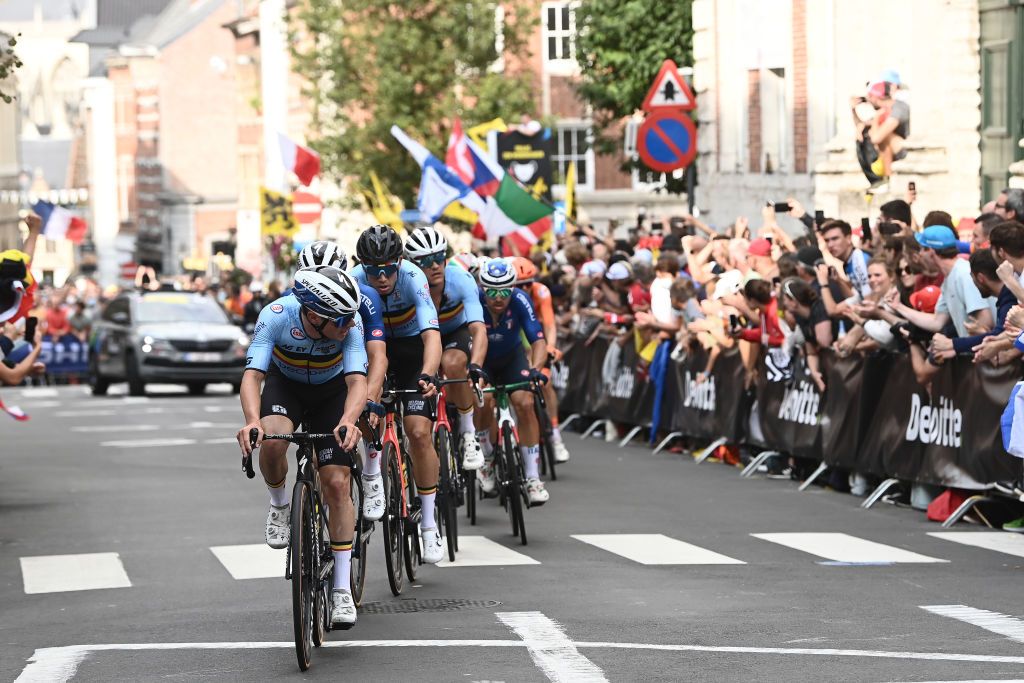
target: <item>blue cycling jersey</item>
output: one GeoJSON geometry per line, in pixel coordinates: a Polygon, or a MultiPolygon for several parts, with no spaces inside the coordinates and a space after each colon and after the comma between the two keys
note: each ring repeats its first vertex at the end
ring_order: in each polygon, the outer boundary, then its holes
{"type": "Polygon", "coordinates": [[[474,322],[483,322],[483,308],[480,302],[478,288],[475,278],[464,269],[454,264],[448,264],[445,269],[445,282],[438,314],[441,333],[445,335],[454,331],[463,325],[474,322]]]}
{"type": "Polygon", "coordinates": [[[301,303],[290,293],[276,300],[264,308],[259,315],[247,353],[246,368],[267,372],[272,362],[287,379],[308,384],[322,384],[342,374],[365,374],[368,366],[361,316],[355,316],[355,325],[342,342],[329,339],[311,339],[305,333],[301,319],[301,303]]]}
{"type": "MultiPolygon", "coordinates": [[[[428,282],[424,273],[416,266],[407,260],[402,260],[394,289],[387,296],[382,296],[384,329],[386,339],[400,338],[417,336],[426,330],[438,329],[438,316],[430,295],[428,282]]],[[[362,266],[358,265],[350,270],[350,274],[360,283],[371,286],[362,266]]]]}
{"type": "Polygon", "coordinates": [[[384,341],[383,303],[378,292],[367,285],[360,283],[360,305],[358,311],[363,323],[365,341],[384,341]]]}
{"type": "MultiPolygon", "coordinates": [[[[520,332],[524,333],[530,344],[544,338],[543,330],[528,295],[518,289],[514,290],[508,306],[496,322],[489,310],[484,317],[488,336],[488,345],[485,363],[503,363],[512,354],[522,352],[520,332]]],[[[482,307],[486,305],[484,292],[480,289],[477,296],[482,307]]]]}

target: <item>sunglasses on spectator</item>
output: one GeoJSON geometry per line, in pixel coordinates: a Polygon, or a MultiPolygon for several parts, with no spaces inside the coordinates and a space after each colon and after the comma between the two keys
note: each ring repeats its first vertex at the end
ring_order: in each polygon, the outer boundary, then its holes
{"type": "Polygon", "coordinates": [[[512,288],[503,288],[501,289],[484,289],[485,295],[488,299],[500,299],[509,298],[512,294],[512,288]]]}
{"type": "Polygon", "coordinates": [[[399,264],[397,263],[388,263],[376,265],[364,264],[364,271],[369,278],[389,277],[397,272],[399,268],[399,264]]]}
{"type": "Polygon", "coordinates": [[[416,260],[416,264],[422,269],[428,268],[432,266],[445,263],[446,259],[446,252],[441,252],[434,254],[425,256],[416,260]]]}
{"type": "Polygon", "coordinates": [[[1005,203],[1001,204],[997,203],[994,208],[1001,209],[1006,209],[1007,207],[1007,205],[1005,203]]]}

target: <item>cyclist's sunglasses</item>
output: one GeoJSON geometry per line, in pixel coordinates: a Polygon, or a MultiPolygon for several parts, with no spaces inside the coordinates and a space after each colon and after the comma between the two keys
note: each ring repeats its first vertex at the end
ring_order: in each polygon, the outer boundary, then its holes
{"type": "Polygon", "coordinates": [[[511,288],[493,289],[484,289],[486,297],[490,299],[502,299],[511,297],[513,291],[511,288]]]}
{"type": "Polygon", "coordinates": [[[444,264],[446,260],[446,252],[439,252],[437,253],[422,257],[416,260],[417,265],[422,269],[428,268],[434,265],[440,264],[444,264]]]}
{"type": "Polygon", "coordinates": [[[332,320],[333,324],[339,328],[344,328],[348,326],[354,319],[355,314],[351,312],[350,314],[346,314],[332,320]]]}
{"type": "Polygon", "coordinates": [[[364,273],[370,278],[389,277],[397,272],[399,268],[399,263],[395,262],[396,263],[387,263],[378,265],[366,264],[364,266],[364,273]]]}

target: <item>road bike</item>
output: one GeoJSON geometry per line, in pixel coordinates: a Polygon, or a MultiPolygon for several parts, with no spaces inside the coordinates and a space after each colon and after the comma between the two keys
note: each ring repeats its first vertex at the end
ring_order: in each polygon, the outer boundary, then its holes
{"type": "Polygon", "coordinates": [[[534,399],[534,408],[537,418],[539,430],[540,463],[542,475],[549,476],[553,481],[557,481],[556,464],[553,445],[553,426],[547,408],[547,403],[544,397],[542,387],[538,387],[533,391],[534,399]]]}
{"type": "Polygon", "coordinates": [[[439,528],[446,540],[449,560],[454,562],[458,546],[458,532],[457,509],[465,503],[473,508],[469,514],[471,523],[475,524],[475,493],[476,479],[475,472],[467,472],[462,469],[463,454],[452,429],[448,414],[447,394],[445,390],[446,385],[460,383],[470,383],[478,399],[478,403],[482,403],[482,394],[479,388],[467,378],[441,380],[439,397],[433,429],[434,446],[439,458],[439,476],[437,502],[439,528]]]}
{"type": "MultiPolygon", "coordinates": [[[[297,661],[302,672],[311,666],[312,647],[320,647],[331,628],[330,615],[332,576],[335,565],[328,528],[328,509],[324,502],[313,443],[328,440],[335,441],[334,435],[296,432],[289,434],[264,434],[264,440],[279,440],[297,444],[297,473],[290,510],[290,537],[286,555],[285,579],[292,581],[293,624],[297,661]]],[[[352,551],[350,588],[354,603],[357,607],[361,604],[366,577],[366,548],[374,528],[374,523],[364,520],[362,512],[362,484],[358,460],[349,451],[350,467],[350,487],[356,519],[352,551]]],[[[243,469],[249,479],[255,477],[251,457],[243,457],[243,469]]],[[[250,442],[255,448],[258,430],[252,429],[249,434],[250,442]]]]}

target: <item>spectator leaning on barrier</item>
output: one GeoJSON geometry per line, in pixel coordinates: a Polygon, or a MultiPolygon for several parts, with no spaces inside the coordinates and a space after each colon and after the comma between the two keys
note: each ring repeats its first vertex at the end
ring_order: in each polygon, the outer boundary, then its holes
{"type": "Polygon", "coordinates": [[[780,299],[783,307],[795,328],[799,330],[801,334],[805,359],[812,378],[820,391],[825,391],[825,383],[820,368],[818,351],[832,345],[832,323],[818,294],[811,285],[796,277],[791,277],[782,282],[780,299]]]}
{"type": "Polygon", "coordinates": [[[951,339],[940,333],[933,334],[932,343],[932,354],[938,357],[948,359],[958,354],[969,354],[976,353],[976,360],[991,360],[1001,349],[990,344],[990,350],[978,347],[988,338],[995,340],[1004,330],[1006,317],[1010,310],[1016,303],[1016,298],[1009,289],[1002,284],[997,273],[997,262],[990,249],[980,249],[971,254],[969,261],[972,278],[982,296],[989,297],[996,296],[996,317],[995,326],[989,331],[967,337],[958,337],[951,339]]]}

